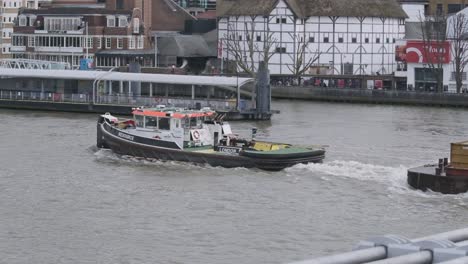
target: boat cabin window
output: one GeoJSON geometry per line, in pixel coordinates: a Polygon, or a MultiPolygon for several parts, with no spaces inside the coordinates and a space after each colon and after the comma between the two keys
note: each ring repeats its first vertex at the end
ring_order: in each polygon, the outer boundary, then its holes
{"type": "Polygon", "coordinates": [[[190,127],[197,127],[197,118],[190,118],[190,127]]]}
{"type": "Polygon", "coordinates": [[[164,130],[170,130],[170,119],[168,118],[159,118],[159,129],[164,130]]]}
{"type": "Polygon", "coordinates": [[[157,128],[157,119],[156,117],[146,116],[145,119],[146,122],[145,127],[148,128],[157,128]]]}
{"type": "Polygon", "coordinates": [[[139,115],[135,115],[135,116],[134,120],[135,118],[136,127],[144,127],[144,116],[139,115]]]}
{"type": "Polygon", "coordinates": [[[201,118],[193,117],[191,118],[186,118],[183,120],[183,124],[184,128],[200,128],[202,124],[202,120],[201,118]]]}

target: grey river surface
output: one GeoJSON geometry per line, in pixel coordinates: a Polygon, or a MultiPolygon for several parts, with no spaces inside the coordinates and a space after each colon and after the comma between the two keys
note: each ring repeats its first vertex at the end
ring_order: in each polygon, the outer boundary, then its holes
{"type": "Polygon", "coordinates": [[[439,108],[341,104],[293,101],[273,101],[273,108],[282,111],[269,122],[231,122],[234,131],[248,137],[252,126],[259,128],[258,138],[295,143],[329,145],[324,164],[299,165],[279,172],[269,172],[246,168],[228,169],[173,162],[151,162],[114,154],[110,151],[95,149],[97,115],[65,113],[22,111],[0,109],[0,263],[285,263],[350,250],[359,240],[391,233],[413,238],[466,227],[468,223],[468,195],[442,195],[411,190],[406,183],[406,170],[410,167],[434,162],[441,157],[449,157],[450,142],[468,140],[468,110],[439,108]]]}

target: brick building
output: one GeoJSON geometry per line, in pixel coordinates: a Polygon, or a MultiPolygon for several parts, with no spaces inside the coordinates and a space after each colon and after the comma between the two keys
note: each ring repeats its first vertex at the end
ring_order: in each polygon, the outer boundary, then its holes
{"type": "Polygon", "coordinates": [[[168,0],[55,0],[51,5],[36,10],[32,9],[21,9],[14,27],[12,52],[16,58],[23,58],[67,62],[74,67],[78,66],[82,58],[93,58],[96,67],[115,67],[124,66],[136,60],[142,66],[150,67],[155,65],[154,33],[160,31],[171,31],[178,32],[184,30],[185,21],[194,18],[179,6],[168,0]]]}

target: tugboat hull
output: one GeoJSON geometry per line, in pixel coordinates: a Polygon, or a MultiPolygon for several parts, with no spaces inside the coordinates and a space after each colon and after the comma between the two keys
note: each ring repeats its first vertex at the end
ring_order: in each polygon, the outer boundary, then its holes
{"type": "Polygon", "coordinates": [[[448,176],[444,173],[439,175],[435,172],[439,165],[426,165],[421,167],[412,168],[408,170],[407,179],[409,185],[414,188],[424,191],[431,190],[435,192],[439,192],[445,194],[454,194],[463,193],[468,191],[468,177],[464,176],[448,176]]]}
{"type": "Polygon", "coordinates": [[[118,130],[113,131],[114,129],[105,122],[98,123],[97,130],[97,142],[98,146],[108,147],[114,152],[118,154],[161,160],[168,160],[190,162],[200,164],[208,164],[212,166],[219,166],[229,168],[237,167],[256,168],[267,170],[280,170],[301,163],[314,163],[321,162],[324,158],[325,150],[319,149],[309,152],[308,155],[289,155],[288,157],[278,156],[277,158],[269,156],[261,157],[251,157],[239,155],[229,155],[210,152],[210,153],[199,152],[177,149],[161,146],[144,144],[137,142],[118,136],[118,130]]]}

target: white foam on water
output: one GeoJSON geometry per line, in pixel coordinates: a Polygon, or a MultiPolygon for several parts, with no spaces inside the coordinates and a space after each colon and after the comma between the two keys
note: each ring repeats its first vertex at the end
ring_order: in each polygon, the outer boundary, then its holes
{"type": "Polygon", "coordinates": [[[468,193],[452,195],[448,195],[435,192],[429,190],[425,192],[413,189],[407,184],[407,167],[401,165],[397,167],[390,167],[381,165],[369,164],[353,161],[336,160],[323,163],[319,163],[299,164],[285,170],[288,175],[295,175],[300,174],[304,175],[304,172],[311,172],[315,174],[320,174],[320,179],[324,181],[333,181],[333,177],[341,177],[364,181],[375,181],[387,185],[387,189],[390,191],[390,195],[410,195],[423,198],[438,199],[443,199],[450,198],[455,199],[458,205],[468,205],[468,193]]]}
{"type": "MultiPolygon", "coordinates": [[[[320,173],[329,176],[336,176],[356,179],[359,180],[385,182],[406,182],[406,168],[402,166],[396,167],[389,167],[380,165],[368,164],[355,161],[348,161],[337,160],[324,163],[319,163],[299,164],[286,170],[290,173],[301,171],[307,171],[320,173]]],[[[325,177],[328,179],[331,177],[325,177]]]]}

